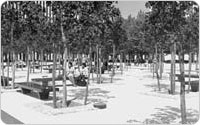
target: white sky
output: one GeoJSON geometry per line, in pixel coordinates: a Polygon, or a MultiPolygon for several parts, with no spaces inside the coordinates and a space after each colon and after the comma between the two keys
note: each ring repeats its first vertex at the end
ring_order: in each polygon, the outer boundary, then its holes
{"type": "Polygon", "coordinates": [[[148,11],[147,10],[145,6],[145,3],[148,1],[118,1],[118,4],[116,6],[120,9],[122,17],[125,18],[127,18],[131,13],[132,18],[133,17],[137,16],[137,14],[140,10],[144,11],[148,11]]]}

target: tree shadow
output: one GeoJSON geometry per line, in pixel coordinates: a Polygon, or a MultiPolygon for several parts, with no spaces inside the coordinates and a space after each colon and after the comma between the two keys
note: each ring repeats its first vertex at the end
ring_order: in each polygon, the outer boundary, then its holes
{"type": "MultiPolygon", "coordinates": [[[[111,92],[104,90],[103,90],[99,88],[89,88],[88,93],[88,98],[87,102],[89,103],[102,102],[107,102],[107,100],[111,98],[115,98],[115,96],[111,96],[107,95],[111,92]]],[[[71,97],[76,97],[76,99],[80,100],[84,100],[85,98],[85,90],[86,92],[85,88],[82,88],[78,89],[72,89],[67,91],[70,93],[74,93],[67,96],[71,97]]]]}
{"type": "MultiPolygon", "coordinates": [[[[168,106],[165,107],[167,108],[157,108],[157,113],[150,115],[153,117],[149,119],[147,119],[143,122],[145,123],[146,121],[146,123],[151,124],[168,124],[173,123],[178,121],[175,120],[179,119],[179,123],[181,123],[181,110],[179,108],[168,106]]],[[[193,124],[197,122],[199,118],[199,112],[196,110],[192,109],[188,109],[186,112],[187,119],[187,123],[193,124]]]]}
{"type": "MultiPolygon", "coordinates": [[[[160,85],[161,91],[158,90],[158,85],[156,83],[153,83],[149,84],[145,84],[144,86],[148,88],[151,88],[151,91],[149,92],[155,92],[161,94],[171,94],[169,93],[170,85],[171,84],[163,84],[161,83],[160,85]]],[[[174,95],[180,94],[179,93],[176,89],[174,95]]],[[[177,86],[176,87],[177,89],[177,86]]]]}
{"type": "MultiPolygon", "coordinates": [[[[156,81],[157,77],[156,79],[156,75],[155,73],[153,78],[153,73],[150,74],[146,75],[143,75],[144,78],[155,79],[156,81]]],[[[159,79],[161,80],[169,80],[169,76],[167,76],[163,74],[162,77],[162,78],[159,79]]]]}
{"type": "MultiPolygon", "coordinates": [[[[72,107],[82,106],[84,105],[78,102],[72,100],[75,100],[75,97],[74,99],[68,100],[67,99],[66,106],[64,106],[62,105],[62,101],[56,101],[56,106],[57,108],[61,108],[72,107]]],[[[47,102],[49,103],[43,103],[48,106],[53,107],[53,103],[51,102],[47,102]]]]}
{"type": "MultiPolygon", "coordinates": [[[[176,107],[167,106],[164,108],[157,108],[156,107],[157,111],[155,114],[151,114],[151,117],[146,119],[143,121],[138,121],[133,119],[132,121],[132,119],[127,121],[128,123],[132,122],[132,123],[136,121],[144,124],[171,124],[176,123],[181,124],[181,111],[180,109],[176,107]]],[[[197,122],[199,118],[199,112],[197,110],[191,109],[187,109],[186,114],[187,120],[187,124],[193,124],[197,122]]]]}
{"type": "MultiPolygon", "coordinates": [[[[100,83],[104,84],[111,83],[111,77],[102,77],[102,82],[100,83]]],[[[115,83],[113,82],[124,80],[121,78],[116,78],[115,75],[112,79],[112,83],[115,83]]],[[[94,78],[90,80],[95,83],[96,81],[97,83],[97,78],[94,78]]]]}

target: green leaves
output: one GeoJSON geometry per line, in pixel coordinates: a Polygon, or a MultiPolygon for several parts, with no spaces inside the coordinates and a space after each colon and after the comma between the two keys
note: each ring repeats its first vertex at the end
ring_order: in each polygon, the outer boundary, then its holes
{"type": "MultiPolygon", "coordinates": [[[[186,1],[150,1],[146,3],[146,7],[150,9],[150,12],[147,13],[147,17],[146,20],[147,26],[146,33],[150,35],[147,35],[148,39],[152,39],[152,42],[154,39],[155,44],[157,44],[166,50],[168,50],[170,45],[171,45],[171,41],[170,37],[173,33],[174,36],[172,40],[180,44],[184,44],[187,45],[187,43],[183,41],[188,41],[188,37],[194,37],[194,36],[190,34],[198,34],[198,30],[194,30],[191,26],[198,27],[198,23],[194,24],[194,23],[198,21],[189,21],[191,16],[198,10],[198,6],[194,2],[186,1]]],[[[196,36],[195,41],[198,39],[196,36]]]]}
{"type": "Polygon", "coordinates": [[[75,51],[84,51],[88,49],[90,43],[97,44],[102,44],[103,47],[107,41],[111,39],[116,39],[116,41],[121,37],[110,37],[111,34],[120,35],[120,27],[122,23],[116,18],[120,17],[120,13],[118,9],[113,6],[114,2],[110,1],[53,1],[10,1],[6,2],[2,5],[1,18],[2,16],[2,37],[3,45],[12,46],[10,45],[20,48],[26,48],[27,45],[33,49],[45,49],[50,48],[53,44],[60,46],[66,45],[70,46],[71,45],[75,48],[79,48],[75,51]],[[62,24],[64,36],[66,37],[66,41],[62,41],[61,26],[62,24]],[[11,35],[14,39],[11,43],[11,35]],[[13,22],[13,28],[10,27],[13,22]],[[10,33],[13,29],[13,35],[10,33]]]}

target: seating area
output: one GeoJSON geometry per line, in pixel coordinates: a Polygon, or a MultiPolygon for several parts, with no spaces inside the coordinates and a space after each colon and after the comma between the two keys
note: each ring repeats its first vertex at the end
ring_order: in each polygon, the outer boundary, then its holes
{"type": "Polygon", "coordinates": [[[26,94],[32,92],[36,92],[38,94],[38,98],[41,99],[48,99],[49,97],[49,92],[52,91],[53,91],[53,90],[52,86],[48,86],[45,84],[41,84],[37,82],[19,82],[21,83],[16,83],[16,86],[20,88],[21,88],[23,94],[26,94]]]}
{"type": "MultiPolygon", "coordinates": [[[[194,92],[195,92],[199,91],[199,80],[191,80],[190,83],[191,87],[191,91],[194,92]]],[[[191,77],[189,78],[195,78],[199,79],[199,76],[198,75],[190,74],[192,75],[187,74],[183,75],[185,76],[185,78],[191,77]]],[[[180,76],[181,78],[180,74],[175,74],[176,78],[177,76],[177,81],[179,81],[180,83],[181,79],[180,76]]],[[[185,85],[189,85],[189,81],[185,81],[185,85]]]]}

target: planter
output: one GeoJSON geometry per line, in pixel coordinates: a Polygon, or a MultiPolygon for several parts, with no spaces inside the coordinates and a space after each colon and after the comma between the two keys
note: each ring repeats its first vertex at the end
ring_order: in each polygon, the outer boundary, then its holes
{"type": "Polygon", "coordinates": [[[104,109],[107,107],[105,103],[101,102],[97,103],[93,104],[93,105],[95,108],[104,109]]]}
{"type": "Polygon", "coordinates": [[[192,92],[196,92],[199,91],[199,81],[191,81],[191,90],[192,92]]]}
{"type": "Polygon", "coordinates": [[[8,82],[7,78],[3,78],[1,78],[1,86],[7,86],[8,86],[8,82]],[[5,85],[3,83],[3,79],[5,80],[5,85]]]}

